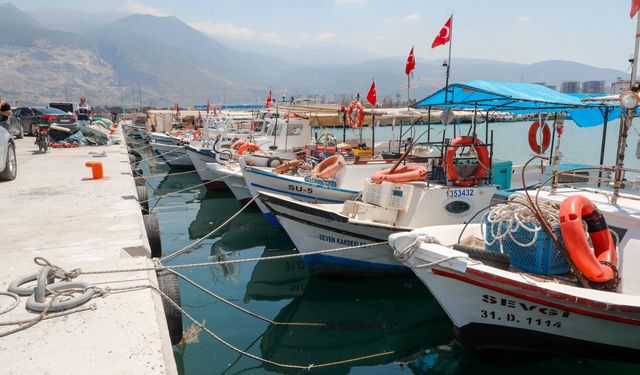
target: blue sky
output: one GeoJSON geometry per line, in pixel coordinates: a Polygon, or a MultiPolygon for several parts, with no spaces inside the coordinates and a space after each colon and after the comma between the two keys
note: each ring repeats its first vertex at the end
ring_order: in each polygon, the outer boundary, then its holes
{"type": "MultiPolygon", "coordinates": [[[[447,47],[430,49],[431,42],[450,14],[454,12],[453,57],[482,58],[524,63],[553,59],[571,60],[591,65],[626,70],[634,47],[635,21],[629,18],[630,0],[554,0],[515,1],[491,0],[478,1],[468,0],[439,1],[417,0],[282,0],[260,1],[241,0],[227,1],[203,0],[56,0],[55,6],[85,12],[117,11],[124,13],[145,13],[157,15],[174,15],[214,38],[297,47],[319,41],[326,43],[345,43],[375,52],[382,56],[406,55],[415,43],[417,58],[440,59],[446,57],[447,47]]],[[[52,7],[52,3],[44,0],[22,0],[14,4],[24,10],[52,7]]]]}

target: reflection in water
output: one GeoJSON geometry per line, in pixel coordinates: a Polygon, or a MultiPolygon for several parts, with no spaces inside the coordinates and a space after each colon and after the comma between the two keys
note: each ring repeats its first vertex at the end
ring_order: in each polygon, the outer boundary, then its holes
{"type": "MultiPolygon", "coordinates": [[[[316,373],[345,374],[353,367],[387,364],[396,361],[414,361],[412,355],[423,352],[423,348],[449,342],[451,338],[451,325],[441,308],[421,282],[415,277],[372,279],[365,282],[346,283],[342,281],[310,278],[302,295],[296,297],[279,312],[275,320],[285,322],[307,322],[326,323],[326,327],[271,326],[264,335],[260,345],[263,356],[277,362],[297,364],[317,364],[337,361],[390,351],[394,353],[383,356],[315,370],[316,373]]],[[[265,365],[266,370],[282,372],[286,370],[265,365]]]]}
{"type": "MultiPolygon", "coordinates": [[[[246,289],[244,302],[248,303],[253,300],[266,301],[274,301],[291,298],[302,295],[310,274],[300,257],[289,258],[273,260],[262,260],[255,265],[250,278],[246,285],[246,289]]],[[[270,257],[297,253],[292,242],[283,230],[276,230],[266,243],[262,257],[270,257]]],[[[269,223],[266,224],[273,228],[269,223]]]]}
{"type": "MultiPolygon", "coordinates": [[[[195,218],[188,227],[189,239],[198,239],[206,235],[236,213],[241,207],[233,195],[233,194],[227,191],[207,191],[201,201],[200,206],[195,218]]],[[[229,228],[222,228],[222,230],[215,234],[213,238],[218,237],[229,228]]]]}

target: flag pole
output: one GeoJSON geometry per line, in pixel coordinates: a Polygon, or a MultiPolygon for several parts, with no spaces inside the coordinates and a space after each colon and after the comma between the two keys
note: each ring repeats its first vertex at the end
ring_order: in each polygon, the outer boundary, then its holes
{"type": "Polygon", "coordinates": [[[374,109],[375,107],[376,106],[372,105],[372,126],[371,124],[372,130],[372,156],[374,155],[375,147],[375,113],[374,109]]]}
{"type": "Polygon", "coordinates": [[[409,109],[410,105],[410,74],[411,73],[407,74],[407,109],[409,109]]]}
{"type": "Polygon", "coordinates": [[[449,27],[449,47],[447,65],[446,73],[445,92],[445,103],[449,102],[448,101],[448,90],[450,71],[451,59],[452,41],[453,17],[453,13],[451,16],[451,23],[449,27]]]}

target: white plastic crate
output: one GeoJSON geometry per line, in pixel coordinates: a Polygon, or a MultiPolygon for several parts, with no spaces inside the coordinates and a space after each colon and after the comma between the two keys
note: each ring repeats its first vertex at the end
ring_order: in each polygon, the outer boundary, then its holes
{"type": "Polygon", "coordinates": [[[364,202],[379,206],[387,209],[403,211],[407,210],[414,188],[412,185],[404,184],[397,184],[386,182],[379,184],[368,182],[364,189],[362,197],[364,202]]]}

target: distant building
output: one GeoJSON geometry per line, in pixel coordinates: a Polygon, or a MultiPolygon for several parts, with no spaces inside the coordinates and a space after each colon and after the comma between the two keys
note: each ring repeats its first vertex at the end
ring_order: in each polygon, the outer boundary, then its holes
{"type": "Polygon", "coordinates": [[[618,77],[617,79],[611,86],[610,94],[618,94],[629,89],[630,87],[630,80],[624,80],[620,78],[622,77],[618,77]]]}
{"type": "Polygon", "coordinates": [[[588,81],[582,83],[582,93],[593,94],[601,94],[605,93],[604,84],[605,86],[605,81],[588,81]]]}
{"type": "Polygon", "coordinates": [[[559,90],[563,93],[579,93],[580,91],[580,82],[576,81],[563,81],[561,84],[561,90],[559,90]]]}

